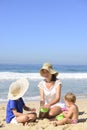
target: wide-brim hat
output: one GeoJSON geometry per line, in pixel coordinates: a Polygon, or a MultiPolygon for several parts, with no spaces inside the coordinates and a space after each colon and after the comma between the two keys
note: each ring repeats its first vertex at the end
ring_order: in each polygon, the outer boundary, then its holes
{"type": "Polygon", "coordinates": [[[23,96],[27,90],[29,86],[29,81],[27,79],[23,78],[22,78],[20,79],[19,79],[11,84],[9,88],[8,99],[12,100],[16,100],[23,96]]]}
{"type": "Polygon", "coordinates": [[[45,69],[46,70],[51,74],[53,74],[57,76],[58,74],[58,72],[52,68],[54,67],[49,63],[44,63],[41,69],[40,70],[40,75],[43,76],[43,70],[45,69]]]}

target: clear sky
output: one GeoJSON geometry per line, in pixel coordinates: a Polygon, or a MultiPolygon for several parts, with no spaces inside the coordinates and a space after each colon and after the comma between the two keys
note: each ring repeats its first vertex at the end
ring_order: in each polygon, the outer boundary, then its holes
{"type": "Polygon", "coordinates": [[[59,64],[86,64],[87,66],[87,0],[0,0],[0,63],[24,64],[39,63],[47,62],[59,64]]]}

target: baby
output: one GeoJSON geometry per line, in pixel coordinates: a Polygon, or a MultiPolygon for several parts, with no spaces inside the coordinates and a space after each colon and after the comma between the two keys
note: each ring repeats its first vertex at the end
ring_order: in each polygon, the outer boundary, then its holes
{"type": "Polygon", "coordinates": [[[54,126],[68,124],[76,124],[78,121],[78,115],[79,111],[78,110],[78,106],[75,104],[76,100],[76,96],[72,93],[67,93],[64,98],[66,106],[66,110],[64,111],[60,114],[60,115],[63,117],[59,119],[57,115],[56,119],[59,121],[53,121],[54,126]]]}

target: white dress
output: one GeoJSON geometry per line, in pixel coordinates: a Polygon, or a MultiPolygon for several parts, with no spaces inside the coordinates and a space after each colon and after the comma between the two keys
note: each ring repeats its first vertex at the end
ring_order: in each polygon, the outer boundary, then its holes
{"type": "MultiPolygon", "coordinates": [[[[39,83],[38,86],[38,87],[44,91],[45,104],[47,104],[53,100],[55,99],[56,91],[58,86],[62,84],[59,79],[57,81],[56,79],[54,86],[52,86],[49,90],[46,86],[46,82],[44,80],[39,83]]],[[[59,102],[55,104],[50,107],[59,106],[62,108],[66,107],[65,106],[65,104],[61,102],[59,102]]]]}

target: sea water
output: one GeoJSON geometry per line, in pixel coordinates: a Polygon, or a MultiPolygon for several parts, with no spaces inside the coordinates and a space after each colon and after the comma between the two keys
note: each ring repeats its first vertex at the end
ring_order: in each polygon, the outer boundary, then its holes
{"type": "MultiPolygon", "coordinates": [[[[27,92],[25,93],[24,98],[27,101],[39,101],[40,97],[38,86],[39,82],[44,78],[40,76],[39,71],[41,67],[41,65],[39,64],[32,64],[14,65],[2,64],[4,65],[0,65],[0,102],[7,102],[7,97],[10,84],[14,81],[18,79],[23,77],[28,79],[29,81],[29,88],[27,92]]],[[[59,73],[58,77],[57,78],[61,80],[62,84],[61,97],[62,97],[68,92],[73,92],[77,97],[78,98],[87,98],[87,66],[85,65],[55,65],[54,63],[54,69],[58,71],[59,73]]]]}

